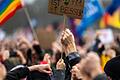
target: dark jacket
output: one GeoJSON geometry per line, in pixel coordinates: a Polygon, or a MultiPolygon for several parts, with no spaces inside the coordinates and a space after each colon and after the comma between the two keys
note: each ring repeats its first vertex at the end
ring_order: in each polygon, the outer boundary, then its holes
{"type": "Polygon", "coordinates": [[[54,75],[50,76],[44,73],[32,72],[32,74],[29,73],[31,73],[27,67],[23,67],[16,69],[12,71],[8,72],[6,77],[5,80],[19,80],[23,78],[27,77],[27,80],[64,80],[65,77],[64,72],[63,70],[56,70],[56,73],[54,75]]]}
{"type": "Polygon", "coordinates": [[[29,72],[30,72],[28,68],[26,67],[23,67],[16,69],[12,71],[9,71],[6,76],[5,80],[19,80],[26,77],[28,74],[29,76],[29,72]]]}
{"type": "MultiPolygon", "coordinates": [[[[48,79],[49,80],[51,80],[49,79],[54,80],[71,80],[71,75],[70,71],[72,67],[73,66],[78,63],[79,63],[80,59],[80,55],[76,52],[74,52],[70,54],[66,57],[65,61],[66,65],[66,70],[64,75],[64,71],[58,70],[54,73],[56,74],[52,74],[54,75],[50,77],[48,76],[47,75],[48,79]]],[[[6,77],[5,80],[19,80],[26,77],[27,76],[29,76],[31,72],[29,70],[27,67],[21,67],[23,68],[19,68],[12,71],[8,72],[6,77]]],[[[29,79],[33,80],[34,79],[29,78],[28,80],[31,80],[29,79]]],[[[39,75],[39,77],[42,77],[42,75],[39,75]]],[[[42,78],[42,80],[43,80],[46,78],[42,78]]]]}
{"type": "Polygon", "coordinates": [[[106,75],[104,74],[100,74],[93,79],[94,80],[108,80],[106,75]]]}
{"type": "Polygon", "coordinates": [[[65,75],[65,80],[71,80],[71,72],[70,72],[73,66],[80,62],[81,58],[79,54],[77,53],[79,52],[75,52],[71,53],[66,57],[65,62],[66,66],[65,75]]]}

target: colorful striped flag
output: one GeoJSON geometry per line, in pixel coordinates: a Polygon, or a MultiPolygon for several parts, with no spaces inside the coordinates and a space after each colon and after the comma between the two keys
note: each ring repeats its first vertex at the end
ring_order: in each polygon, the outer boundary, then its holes
{"type": "Polygon", "coordinates": [[[15,14],[16,10],[20,9],[22,6],[21,2],[19,1],[21,0],[0,0],[0,25],[2,25],[10,18],[15,14]]]}
{"type": "Polygon", "coordinates": [[[111,27],[118,29],[120,29],[120,1],[118,0],[112,0],[111,4],[107,7],[106,11],[102,18],[100,22],[100,28],[104,28],[111,27]]]}
{"type": "Polygon", "coordinates": [[[118,29],[120,29],[120,9],[118,9],[111,15],[107,12],[105,13],[100,22],[100,28],[104,28],[111,27],[118,29]]]}

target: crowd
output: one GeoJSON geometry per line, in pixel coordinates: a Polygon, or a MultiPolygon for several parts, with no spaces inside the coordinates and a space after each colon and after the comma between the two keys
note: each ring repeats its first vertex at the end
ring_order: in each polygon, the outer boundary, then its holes
{"type": "Polygon", "coordinates": [[[36,39],[31,42],[24,37],[19,35],[17,39],[11,39],[7,39],[0,41],[0,80],[120,80],[120,74],[119,76],[120,68],[119,70],[120,63],[120,59],[119,54],[120,54],[119,50],[120,46],[120,38],[118,35],[113,42],[113,43],[106,47],[105,45],[101,43],[100,39],[98,38],[99,34],[97,34],[94,40],[94,44],[90,46],[91,47],[86,46],[86,39],[80,39],[77,45],[75,42],[75,39],[72,33],[69,29],[65,29],[61,34],[60,40],[61,44],[61,46],[56,44],[58,43],[56,42],[53,43],[50,49],[48,49],[44,50],[36,39]]]}

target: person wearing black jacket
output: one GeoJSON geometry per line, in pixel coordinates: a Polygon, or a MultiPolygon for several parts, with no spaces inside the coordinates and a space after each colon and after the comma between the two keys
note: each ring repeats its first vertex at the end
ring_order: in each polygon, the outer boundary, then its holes
{"type": "Polygon", "coordinates": [[[78,52],[77,51],[75,43],[75,41],[74,37],[72,33],[69,29],[65,29],[62,33],[61,43],[63,48],[63,50],[65,53],[67,57],[66,56],[65,62],[66,66],[65,75],[65,80],[71,80],[71,72],[70,72],[73,66],[80,62],[81,58],[78,52]]]}
{"type": "Polygon", "coordinates": [[[104,68],[104,70],[109,79],[110,80],[120,80],[120,56],[116,56],[118,57],[113,58],[107,62],[104,68]]]}
{"type": "MultiPolygon", "coordinates": [[[[70,30],[68,29],[66,29],[66,30],[62,32],[62,34],[61,43],[63,48],[63,52],[67,53],[66,54],[65,62],[66,66],[65,75],[65,79],[64,76],[61,75],[64,74],[64,71],[59,70],[58,75],[56,75],[56,79],[54,80],[71,80],[71,74],[70,70],[71,70],[73,66],[80,62],[81,59],[79,54],[78,53],[76,49],[74,37],[70,30]],[[64,78],[61,78],[62,77],[64,78]]],[[[27,76],[28,76],[31,71],[35,71],[36,70],[40,72],[43,72],[49,74],[51,73],[51,69],[48,65],[44,66],[46,65],[35,65],[33,66],[20,68],[12,71],[8,72],[6,77],[5,80],[18,80],[27,76]]]]}
{"type": "Polygon", "coordinates": [[[51,70],[50,65],[46,64],[41,64],[43,65],[35,65],[28,67],[21,67],[16,69],[12,69],[14,70],[8,72],[5,78],[5,80],[19,80],[28,76],[31,71],[37,71],[49,74],[51,74],[51,70]]]}
{"type": "MultiPolygon", "coordinates": [[[[47,65],[33,65],[35,66],[26,67],[22,67],[14,70],[7,73],[5,80],[19,80],[26,77],[27,76],[29,76],[29,73],[32,71],[36,71],[36,70],[40,72],[43,72],[48,74],[49,73],[50,74],[51,73],[51,70],[49,66],[47,65]],[[46,71],[49,70],[50,70],[50,71],[46,71]]],[[[71,74],[69,70],[68,72],[66,68],[65,78],[66,77],[65,79],[64,78],[64,71],[63,70],[59,70],[55,73],[57,74],[53,76],[55,76],[55,80],[59,79],[64,80],[72,80],[71,79],[71,74]],[[63,77],[61,77],[62,75],[63,77]]],[[[69,58],[68,62],[72,63],[70,62],[73,61],[72,58],[73,56],[73,58],[76,57],[75,55],[71,54],[70,56],[69,54],[68,60],[69,58]],[[70,59],[71,61],[69,61],[70,59]]],[[[69,68],[70,70],[70,65],[69,68]]]]}

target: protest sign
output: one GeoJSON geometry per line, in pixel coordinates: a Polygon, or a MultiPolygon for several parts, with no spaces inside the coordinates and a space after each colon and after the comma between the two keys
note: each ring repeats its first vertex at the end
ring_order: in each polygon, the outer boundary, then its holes
{"type": "Polygon", "coordinates": [[[84,1],[85,0],[49,0],[48,8],[48,12],[54,14],[61,15],[65,15],[69,17],[76,18],[77,18],[81,19],[83,15],[84,1]]]}
{"type": "Polygon", "coordinates": [[[108,44],[114,41],[114,38],[113,33],[111,29],[102,29],[104,30],[99,30],[100,36],[99,37],[102,43],[104,44],[108,44]]]}

